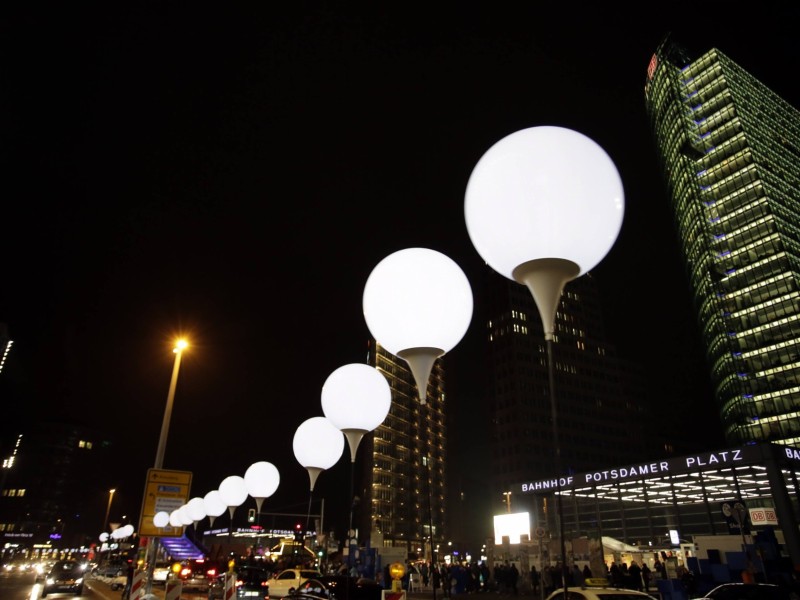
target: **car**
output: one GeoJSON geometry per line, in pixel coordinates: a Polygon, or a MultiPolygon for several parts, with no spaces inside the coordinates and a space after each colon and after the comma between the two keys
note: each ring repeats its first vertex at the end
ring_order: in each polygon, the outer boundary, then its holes
{"type": "Polygon", "coordinates": [[[53,566],[47,575],[45,579],[40,597],[45,598],[48,594],[64,592],[67,593],[72,593],[77,596],[82,595],[83,591],[84,578],[86,573],[86,565],[76,560],[59,560],[53,566]]]}
{"type": "MultiPolygon", "coordinates": [[[[270,582],[270,572],[262,567],[256,566],[241,566],[236,569],[234,574],[236,578],[236,596],[237,600],[241,599],[252,600],[269,600],[270,596],[268,587],[270,582]]],[[[208,600],[218,600],[224,598],[225,578],[227,574],[223,574],[213,579],[208,588],[208,600]]]]}
{"type": "Polygon", "coordinates": [[[381,600],[383,589],[381,585],[372,579],[352,577],[345,575],[324,575],[318,578],[307,580],[287,595],[286,600],[381,600]]]}
{"type": "Polygon", "coordinates": [[[171,564],[166,562],[157,562],[154,568],[152,578],[153,583],[165,585],[171,570],[171,564]]]}
{"type": "MultiPolygon", "coordinates": [[[[597,586],[589,585],[583,588],[571,586],[568,588],[567,600],[655,600],[654,597],[646,593],[628,589],[611,587],[604,579],[603,586],[597,586]]],[[[548,595],[546,600],[563,600],[564,596],[564,588],[559,588],[548,595]]]]}
{"type": "Polygon", "coordinates": [[[792,593],[788,588],[773,584],[763,583],[725,583],[717,586],[712,589],[705,594],[704,598],[716,600],[797,600],[798,596],[792,593]]]}
{"type": "Polygon", "coordinates": [[[92,568],[91,574],[97,577],[109,577],[111,578],[126,574],[129,566],[125,563],[119,562],[106,562],[92,568]]]}
{"type": "MultiPolygon", "coordinates": [[[[193,561],[188,561],[183,563],[181,569],[177,575],[182,584],[182,589],[186,591],[190,590],[202,593],[208,592],[209,586],[209,575],[204,567],[204,563],[200,563],[193,561]]],[[[216,575],[216,571],[212,568],[210,571],[212,577],[216,575]]]]}
{"type": "Polygon", "coordinates": [[[318,579],[323,576],[321,572],[311,569],[303,569],[291,568],[278,572],[269,582],[269,598],[280,598],[288,595],[290,591],[297,588],[308,579],[318,579]]]}

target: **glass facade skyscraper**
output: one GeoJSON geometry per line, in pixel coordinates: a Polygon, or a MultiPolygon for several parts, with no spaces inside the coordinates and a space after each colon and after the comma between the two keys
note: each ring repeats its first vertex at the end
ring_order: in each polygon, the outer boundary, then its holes
{"type": "Polygon", "coordinates": [[[656,145],[661,160],[707,356],[715,396],[727,441],[732,444],[769,441],[800,445],[800,112],[715,48],[693,59],[678,45],[667,39],[658,47],[648,66],[645,91],[646,103],[656,145]]]}

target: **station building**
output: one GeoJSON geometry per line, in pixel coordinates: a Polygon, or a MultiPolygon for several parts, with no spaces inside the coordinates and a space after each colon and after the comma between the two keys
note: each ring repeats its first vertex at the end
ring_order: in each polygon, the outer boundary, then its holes
{"type": "MultiPolygon", "coordinates": [[[[640,463],[621,464],[602,469],[519,483],[515,493],[532,496],[534,525],[553,539],[560,537],[555,495],[561,494],[564,539],[615,539],[628,546],[656,552],[660,549],[673,547],[677,550],[683,545],[710,536],[718,536],[718,549],[735,548],[754,559],[771,560],[800,567],[800,534],[798,530],[800,449],[773,443],[759,443],[640,463]],[[775,550],[765,551],[757,545],[758,533],[767,533],[777,541],[775,550]]],[[[716,561],[718,553],[706,543],[712,551],[696,556],[701,571],[716,561]]]]}

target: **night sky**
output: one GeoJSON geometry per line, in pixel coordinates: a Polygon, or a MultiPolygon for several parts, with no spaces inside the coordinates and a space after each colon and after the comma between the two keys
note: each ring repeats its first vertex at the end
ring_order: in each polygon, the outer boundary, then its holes
{"type": "MultiPolygon", "coordinates": [[[[712,2],[690,9],[693,16],[589,10],[569,5],[543,13],[538,3],[414,8],[405,3],[359,10],[322,3],[290,8],[261,4],[142,3],[129,6],[55,2],[15,8],[2,23],[2,238],[4,251],[0,314],[16,344],[0,380],[0,449],[5,457],[17,433],[39,418],[79,423],[103,429],[121,450],[118,472],[97,474],[97,495],[103,508],[108,487],[116,487],[119,510],[138,514],[147,468],[153,465],[173,363],[172,342],[179,333],[191,339],[180,373],[164,467],[194,472],[193,496],[204,496],[229,475],[242,475],[251,463],[265,459],[278,467],[283,481],[263,511],[306,510],[309,477],[291,453],[294,431],[306,418],[321,416],[320,389],[330,373],[342,365],[366,360],[368,333],[360,302],[367,277],[382,257],[418,245],[443,252],[460,264],[478,293],[482,261],[470,243],[463,218],[463,194],[473,166],[492,144],[516,130],[538,125],[568,126],[596,140],[616,163],[625,186],[626,213],[619,241],[594,273],[603,293],[608,334],[622,356],[640,359],[658,385],[674,385],[677,410],[696,407],[686,420],[709,429],[698,403],[711,405],[705,366],[645,112],[643,91],[648,60],[668,31],[698,56],[714,45],[798,107],[797,9],[757,3],[747,15],[732,16],[729,2],[712,2]]],[[[483,448],[476,422],[484,409],[479,387],[481,323],[476,317],[464,339],[445,359],[462,438],[473,455],[483,448]]],[[[326,499],[326,522],[342,522],[350,460],[346,457],[318,479],[314,497],[326,499]]],[[[450,468],[470,469],[466,459],[450,468]]]]}

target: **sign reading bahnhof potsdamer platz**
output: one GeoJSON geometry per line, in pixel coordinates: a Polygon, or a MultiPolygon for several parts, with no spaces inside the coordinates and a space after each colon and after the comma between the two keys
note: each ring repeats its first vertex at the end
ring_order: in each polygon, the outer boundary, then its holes
{"type": "MultiPolygon", "coordinates": [[[[761,525],[773,527],[783,533],[787,550],[795,564],[800,564],[800,540],[796,515],[800,513],[800,449],[771,443],[761,443],[645,462],[635,462],[584,472],[521,482],[516,492],[529,495],[562,495],[564,536],[609,536],[633,545],[661,545],[666,531],[677,530],[682,539],[690,540],[692,536],[707,535],[749,534],[761,525]],[[730,511],[731,506],[743,507],[745,511],[730,511]]],[[[538,514],[539,502],[534,516],[552,531],[556,531],[553,512],[538,514]]]]}

